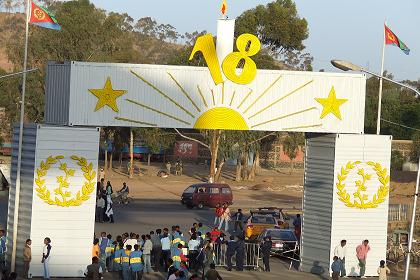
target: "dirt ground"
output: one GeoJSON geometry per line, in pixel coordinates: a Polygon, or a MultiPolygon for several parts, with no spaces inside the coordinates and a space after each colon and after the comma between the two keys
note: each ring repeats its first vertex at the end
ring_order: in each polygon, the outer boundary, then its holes
{"type": "MultiPolygon", "coordinates": [[[[291,174],[286,170],[261,170],[255,181],[235,182],[234,179],[235,172],[233,167],[227,167],[224,170],[221,182],[229,184],[233,190],[234,204],[239,205],[243,208],[253,208],[259,206],[275,206],[290,209],[301,209],[301,200],[303,192],[303,172],[298,170],[291,174]]],[[[114,190],[120,189],[124,181],[129,185],[132,198],[163,199],[170,199],[179,200],[182,193],[185,188],[194,183],[205,182],[208,175],[207,169],[202,165],[188,164],[184,165],[184,172],[182,176],[176,176],[172,174],[167,178],[158,177],[157,173],[160,169],[162,165],[156,164],[151,166],[141,163],[136,162],[135,166],[135,175],[133,179],[129,179],[126,175],[127,171],[126,164],[123,164],[124,167],[120,168],[118,163],[114,165],[114,171],[108,171],[106,174],[106,180],[110,180],[113,186],[114,190]]]]}
{"type": "MultiPolygon", "coordinates": [[[[258,175],[254,181],[235,182],[235,166],[224,167],[224,169],[221,182],[229,184],[233,188],[234,201],[242,207],[271,206],[276,206],[288,209],[301,209],[303,190],[303,170],[295,170],[291,175],[288,169],[271,170],[265,169],[260,169],[258,175]]],[[[128,178],[127,174],[126,162],[121,167],[119,163],[114,163],[114,171],[107,171],[106,179],[111,181],[114,189],[119,189],[124,181],[130,186],[132,196],[136,198],[163,199],[174,199],[178,200],[184,189],[191,184],[207,181],[208,171],[206,167],[202,165],[190,164],[185,164],[184,168],[184,172],[182,176],[171,175],[167,178],[161,178],[157,176],[157,172],[164,166],[156,163],[149,166],[145,163],[135,162],[135,175],[133,179],[128,178]]],[[[412,204],[416,178],[416,172],[406,172],[398,171],[391,174],[390,204],[412,204]]],[[[100,166],[105,165],[101,161],[100,166]]]]}

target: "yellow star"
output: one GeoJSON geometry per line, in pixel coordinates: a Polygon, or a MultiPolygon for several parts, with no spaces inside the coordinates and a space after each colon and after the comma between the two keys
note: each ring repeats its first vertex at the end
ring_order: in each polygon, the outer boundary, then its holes
{"type": "Polygon", "coordinates": [[[329,114],[332,113],[339,119],[342,120],[342,118],[340,110],[340,106],[347,102],[349,100],[347,99],[337,99],[334,87],[333,86],[329,94],[328,98],[315,98],[315,100],[323,106],[323,110],[321,115],[320,118],[322,119],[329,114]]]}
{"type": "Polygon", "coordinates": [[[106,106],[110,107],[113,111],[118,112],[119,112],[118,106],[116,100],[119,97],[127,93],[127,90],[113,90],[112,85],[110,77],[108,77],[104,87],[103,89],[89,89],[89,93],[90,92],[98,98],[98,101],[95,108],[95,112],[102,108],[102,107],[106,106]]]}

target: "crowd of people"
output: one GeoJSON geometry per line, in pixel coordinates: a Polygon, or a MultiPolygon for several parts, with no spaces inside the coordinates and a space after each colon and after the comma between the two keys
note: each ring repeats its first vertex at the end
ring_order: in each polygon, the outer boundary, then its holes
{"type": "MultiPolygon", "coordinates": [[[[222,246],[226,246],[224,257],[227,265],[227,270],[233,270],[232,260],[234,256],[236,260],[235,267],[237,271],[243,271],[246,256],[245,239],[243,231],[229,237],[217,226],[210,228],[200,223],[195,223],[185,235],[178,226],[172,226],[170,231],[168,228],[158,229],[147,234],[141,235],[134,233],[124,233],[115,237],[104,232],[94,239],[92,250],[92,264],[87,270],[88,275],[94,276],[106,272],[114,273],[124,280],[137,280],[142,278],[143,273],[149,273],[153,271],[168,272],[168,280],[201,279],[215,280],[222,279],[215,267],[221,257],[222,246]]],[[[266,252],[267,258],[264,258],[266,271],[269,271],[269,257],[271,246],[269,238],[261,244],[262,251],[266,252]]]]}
{"type": "MultiPolygon", "coordinates": [[[[336,246],[333,253],[334,253],[333,261],[331,266],[332,276],[332,280],[337,280],[341,277],[347,278],[345,263],[347,252],[347,240],[341,240],[339,245],[336,246]]],[[[371,249],[369,244],[369,240],[364,240],[361,244],[356,247],[356,256],[359,262],[358,267],[359,265],[360,270],[359,275],[360,278],[367,278],[365,275],[367,254],[371,249]]],[[[386,262],[383,260],[381,260],[377,272],[379,276],[379,280],[386,280],[387,276],[390,272],[389,268],[386,266],[386,262]]]]}

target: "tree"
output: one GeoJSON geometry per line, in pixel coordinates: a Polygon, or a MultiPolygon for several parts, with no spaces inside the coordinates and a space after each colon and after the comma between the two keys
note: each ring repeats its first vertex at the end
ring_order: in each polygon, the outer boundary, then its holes
{"type": "Polygon", "coordinates": [[[284,138],[283,143],[283,148],[285,153],[290,159],[290,174],[292,174],[294,170],[294,159],[295,159],[300,148],[302,146],[305,144],[305,139],[304,134],[300,133],[290,133],[284,138]]]}
{"type": "Polygon", "coordinates": [[[244,33],[249,33],[257,35],[264,47],[272,57],[281,59],[290,63],[289,66],[302,65],[298,68],[303,68],[308,71],[312,68],[307,64],[312,62],[312,58],[300,53],[305,47],[302,42],[309,37],[307,21],[298,15],[295,3],[291,0],[277,0],[266,5],[260,5],[253,9],[246,11],[237,18],[235,32],[236,37],[244,33]],[[297,64],[295,59],[300,59],[297,64]],[[291,60],[292,56],[294,60],[291,60]]]}
{"type": "Polygon", "coordinates": [[[151,157],[153,154],[157,154],[161,152],[161,150],[165,150],[169,148],[174,145],[175,141],[175,136],[173,133],[169,133],[162,129],[158,128],[139,128],[134,130],[135,136],[140,138],[141,142],[147,146],[149,151],[148,156],[148,166],[150,166],[151,157]]]}
{"type": "Polygon", "coordinates": [[[415,132],[412,137],[413,143],[411,151],[411,156],[410,154],[411,160],[411,161],[417,163],[419,159],[420,153],[420,132],[415,132]]]}

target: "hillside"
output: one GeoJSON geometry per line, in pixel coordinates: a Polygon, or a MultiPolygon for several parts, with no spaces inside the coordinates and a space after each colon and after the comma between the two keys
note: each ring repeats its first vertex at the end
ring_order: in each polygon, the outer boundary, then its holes
{"type": "MultiPolygon", "coordinates": [[[[0,67],[8,72],[13,69],[13,64],[8,60],[6,52],[6,45],[11,36],[13,29],[17,28],[16,23],[18,19],[24,20],[24,14],[12,14],[0,12],[0,67]]],[[[24,28],[22,25],[18,28],[24,28]]]]}

